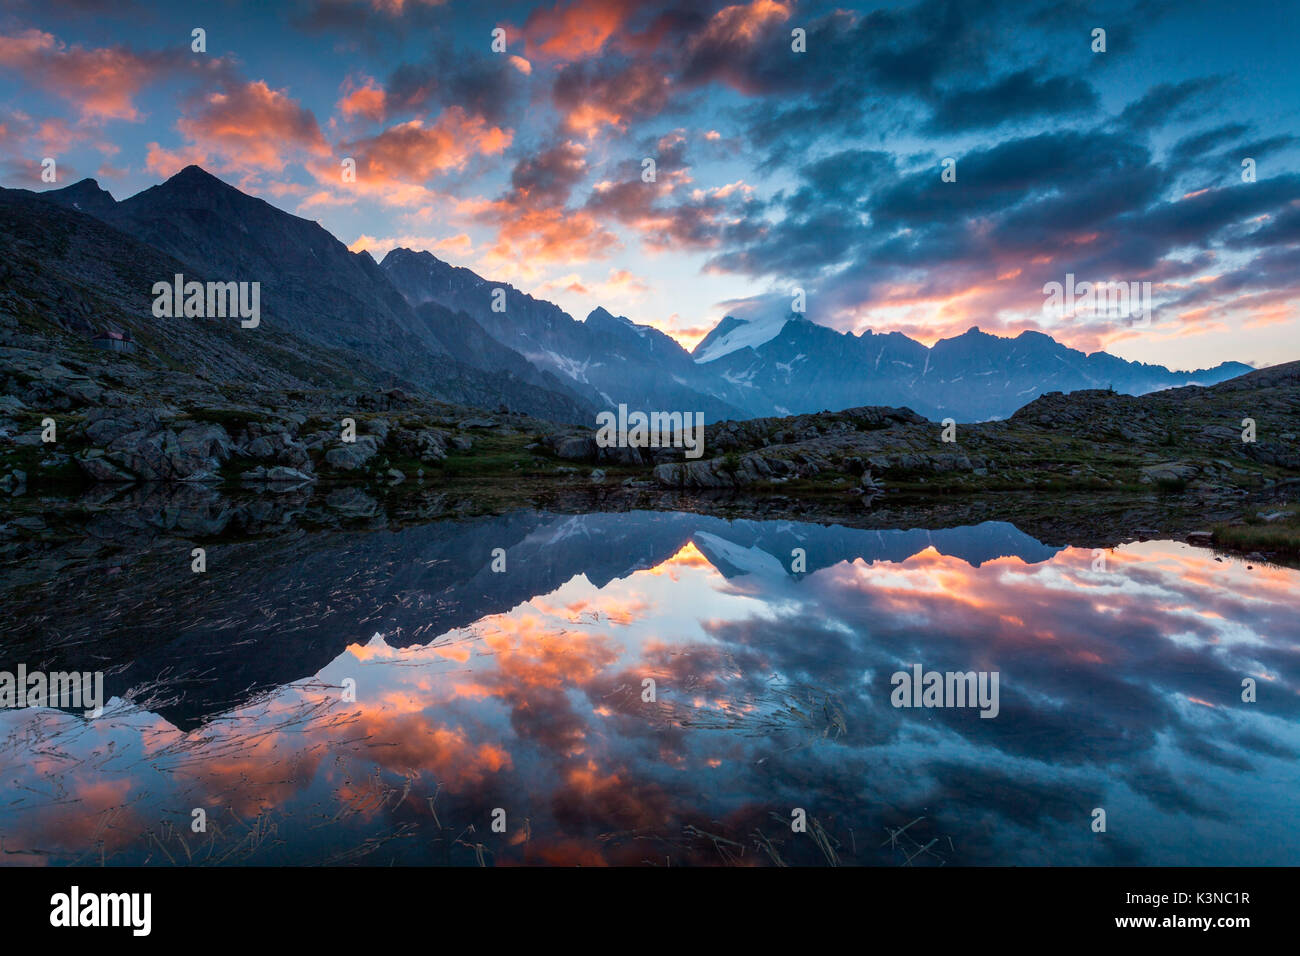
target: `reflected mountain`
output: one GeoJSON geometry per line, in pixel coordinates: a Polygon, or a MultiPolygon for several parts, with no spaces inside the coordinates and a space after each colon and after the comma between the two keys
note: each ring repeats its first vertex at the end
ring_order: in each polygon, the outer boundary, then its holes
{"type": "MultiPolygon", "coordinates": [[[[300,534],[207,548],[207,572],[196,576],[177,541],[146,538],[135,555],[119,556],[116,566],[79,576],[70,599],[43,601],[38,617],[48,670],[105,670],[108,693],[123,696],[135,685],[150,685],[163,674],[183,693],[158,713],[186,729],[263,691],[312,675],[349,645],[382,631],[393,646],[404,647],[515,607],[581,576],[598,588],[664,562],[692,542],[727,579],[755,573],[799,577],[842,562],[901,562],[929,547],[973,565],[1012,555],[1027,563],[1043,562],[1058,553],[1002,521],[942,530],[864,530],[781,521],[732,521],[694,514],[650,512],[567,515],[520,511],[498,516],[440,521],[400,530],[333,531],[311,534],[309,549],[300,534]],[[502,550],[505,572],[493,571],[495,549],[502,550]],[[795,549],[803,549],[803,571],[795,574],[795,549]]],[[[199,530],[212,517],[205,512],[172,518],[181,529],[199,530]]],[[[120,536],[120,529],[91,526],[90,534],[120,536]]]]}
{"type": "MultiPolygon", "coordinates": [[[[20,624],[5,656],[32,666],[103,667],[112,701],[98,720],[47,708],[0,711],[0,777],[12,798],[0,810],[5,862],[39,864],[856,865],[1287,864],[1300,855],[1294,793],[1300,782],[1300,621],[1293,612],[1300,571],[1233,560],[1179,542],[1135,542],[1104,550],[1047,547],[1003,522],[939,530],[882,531],[656,512],[568,514],[524,511],[411,524],[289,529],[210,542],[207,573],[195,576],[175,527],[214,517],[160,517],[112,561],[24,567],[5,593],[20,624]],[[918,666],[936,671],[999,674],[998,716],[986,720],[975,707],[895,707],[892,674],[918,666]],[[189,829],[194,808],[212,823],[202,835],[189,829]],[[1095,808],[1109,817],[1105,834],[1090,829],[1095,808]],[[790,829],[796,811],[807,813],[807,831],[790,829]],[[490,827],[497,809],[507,815],[504,833],[490,827]]],[[[226,528],[278,524],[296,505],[287,498],[279,510],[220,519],[226,528]]],[[[120,543],[129,513],[85,536],[111,532],[120,543]]]]}

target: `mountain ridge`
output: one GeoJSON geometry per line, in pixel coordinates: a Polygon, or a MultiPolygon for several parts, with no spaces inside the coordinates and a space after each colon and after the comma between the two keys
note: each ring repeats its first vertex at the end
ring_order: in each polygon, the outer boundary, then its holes
{"type": "Polygon", "coordinates": [[[401,378],[438,392],[441,367],[452,362],[473,389],[446,396],[451,400],[479,399],[496,389],[521,408],[558,420],[589,420],[596,409],[616,406],[700,410],[710,420],[768,417],[866,405],[906,406],[927,417],[977,421],[1003,419],[1045,392],[1107,387],[1132,395],[1188,384],[1210,385],[1252,370],[1242,362],[1186,371],[1121,359],[1104,351],[1083,353],[1033,329],[1009,338],[984,332],[977,326],[927,346],[899,332],[841,332],[797,314],[755,321],[725,315],[690,353],[666,333],[596,307],[581,321],[557,305],[429,254],[397,246],[378,262],[366,252],[354,253],[316,222],[292,215],[191,164],[163,182],[118,202],[92,178],[34,195],[105,222],[208,276],[230,279],[266,276],[271,280],[263,302],[269,319],[320,345],[356,351],[401,378]],[[504,311],[494,307],[495,290],[504,290],[504,311]]]}
{"type": "Polygon", "coordinates": [[[347,349],[401,379],[447,401],[493,407],[502,402],[547,419],[572,421],[591,417],[593,410],[558,381],[549,384],[525,362],[514,362],[500,349],[482,352],[492,360],[487,366],[475,365],[465,345],[484,336],[460,321],[444,332],[431,314],[417,314],[391,284],[369,253],[354,253],[318,223],[292,215],[259,198],[248,195],[196,166],[188,166],[164,182],[116,203],[106,192],[89,212],[82,201],[98,186],[87,179],[63,189],[30,194],[99,220],[181,262],[192,273],[209,279],[260,281],[264,324],[281,328],[320,347],[347,349]]]}

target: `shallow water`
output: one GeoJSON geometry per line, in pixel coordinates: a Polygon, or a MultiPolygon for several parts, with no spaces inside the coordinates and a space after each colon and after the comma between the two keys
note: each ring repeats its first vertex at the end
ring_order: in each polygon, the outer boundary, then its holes
{"type": "Polygon", "coordinates": [[[46,708],[0,710],[0,857],[6,864],[746,864],[1298,864],[1300,571],[1242,563],[1176,542],[1131,543],[1106,552],[1050,547],[1001,522],[944,530],[877,531],[660,513],[558,515],[529,511],[386,531],[299,531],[270,541],[211,546],[205,575],[156,544],[106,566],[54,574],[10,622],[4,664],[103,670],[110,701],[99,718],[46,708]],[[998,673],[998,716],[984,719],[974,707],[895,708],[890,675],[918,664],[926,670],[998,673]],[[1258,701],[1242,702],[1242,679],[1256,680],[1258,701]],[[795,548],[806,554],[806,572],[791,572],[795,548]],[[1106,832],[1093,832],[1096,808],[1106,810],[1106,832]],[[493,571],[494,548],[504,549],[505,571],[493,571]]]}

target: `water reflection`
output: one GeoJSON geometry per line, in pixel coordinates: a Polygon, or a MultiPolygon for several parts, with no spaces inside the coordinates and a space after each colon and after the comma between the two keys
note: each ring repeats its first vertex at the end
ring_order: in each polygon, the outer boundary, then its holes
{"type": "Polygon", "coordinates": [[[1125,545],[1107,553],[1047,547],[1001,522],[939,531],[876,531],[659,513],[564,515],[527,512],[361,534],[333,531],[211,550],[205,581],[142,558],[120,574],[76,581],[78,601],[52,605],[36,629],[52,663],[108,669],[109,713],[94,722],[52,709],[0,712],[0,774],[9,797],[0,814],[5,862],[597,864],[1284,864],[1300,859],[1293,797],[1298,782],[1296,571],[1235,563],[1172,541],[1125,545]],[[990,721],[964,709],[899,710],[889,705],[890,675],[917,662],[936,670],[1000,672],[1000,716],[990,721]],[[1108,832],[1090,831],[1092,808],[1107,809],[1108,832]],[[1258,702],[1241,702],[1244,677],[1259,682],[1258,702]],[[807,811],[808,832],[791,832],[794,809],[807,811]],[[493,571],[495,548],[504,549],[506,571],[493,571]],[[206,833],[193,830],[196,809],[206,814],[206,833]]]}

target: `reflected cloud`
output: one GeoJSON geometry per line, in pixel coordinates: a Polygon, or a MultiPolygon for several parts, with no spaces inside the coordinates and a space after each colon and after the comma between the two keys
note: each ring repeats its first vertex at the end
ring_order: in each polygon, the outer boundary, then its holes
{"type": "Polygon", "coordinates": [[[0,831],[15,862],[177,863],[203,861],[602,865],[826,863],[893,865],[930,846],[914,863],[1288,863],[1300,847],[1287,795],[1299,781],[1295,591],[1300,572],[1219,561],[1210,552],[1174,542],[1131,543],[1104,551],[1047,547],[998,522],[960,529],[879,531],[655,513],[567,516],[532,513],[318,540],[310,558],[265,569],[240,603],[200,609],[223,628],[157,646],[144,639],[124,667],[155,676],[93,723],[52,711],[0,712],[0,773],[18,798],[0,811],[0,831]],[[991,721],[966,708],[894,709],[889,675],[917,663],[937,671],[997,671],[1001,681],[1001,713],[991,721]],[[196,719],[183,701],[212,682],[250,682],[260,688],[196,719]],[[827,839],[791,836],[791,808],[805,807],[827,839]],[[504,545],[514,574],[494,574],[473,555],[504,545]],[[1100,840],[1087,826],[1094,806],[1107,807],[1115,832],[1100,840]],[[201,807],[218,826],[201,840],[187,830],[190,811],[201,807]],[[874,840],[914,820],[918,844],[874,840]],[[1258,679],[1258,701],[1241,701],[1242,678],[1258,679]],[[804,548],[808,570],[790,571],[792,549],[804,548]],[[505,834],[489,826],[495,809],[509,820],[505,834]],[[253,622],[274,608],[264,639],[253,622]],[[294,665],[309,670],[276,682],[294,665]]]}

